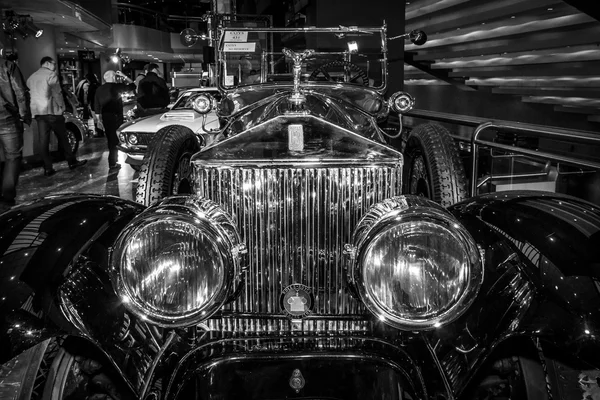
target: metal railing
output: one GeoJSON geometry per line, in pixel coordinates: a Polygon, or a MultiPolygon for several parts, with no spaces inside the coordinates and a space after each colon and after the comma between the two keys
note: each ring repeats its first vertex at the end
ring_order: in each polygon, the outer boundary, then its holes
{"type": "MultiPolygon", "coordinates": [[[[117,2],[115,5],[117,9],[118,23],[123,24],[142,26],[159,30],[171,32],[179,32],[186,28],[193,28],[199,31],[203,31],[207,30],[207,18],[203,15],[192,16],[186,15],[175,15],[163,13],[143,7],[126,3],[117,2]]],[[[267,27],[272,26],[272,15],[236,14],[218,14],[219,22],[225,26],[235,26],[238,24],[253,22],[262,27],[267,27]]]]}
{"type": "Polygon", "coordinates": [[[206,24],[202,16],[190,16],[170,15],[153,10],[127,3],[116,3],[118,19],[118,23],[123,24],[141,26],[169,32],[178,32],[193,25],[206,24]]]}
{"type": "MultiPolygon", "coordinates": [[[[594,145],[600,145],[600,134],[584,131],[505,121],[488,120],[477,117],[466,116],[422,110],[412,110],[407,115],[414,118],[425,119],[465,126],[475,127],[470,139],[471,159],[471,166],[470,195],[475,197],[478,188],[482,186],[489,181],[496,178],[502,179],[510,176],[514,178],[522,175],[516,174],[509,175],[487,176],[481,183],[477,182],[478,175],[479,153],[480,147],[502,150],[519,155],[556,162],[560,162],[580,167],[586,167],[600,170],[600,162],[569,155],[565,155],[550,151],[525,148],[482,139],[481,136],[484,131],[494,129],[498,131],[525,134],[529,136],[559,140],[567,142],[594,145]]],[[[457,139],[466,141],[463,137],[457,139]]]]}

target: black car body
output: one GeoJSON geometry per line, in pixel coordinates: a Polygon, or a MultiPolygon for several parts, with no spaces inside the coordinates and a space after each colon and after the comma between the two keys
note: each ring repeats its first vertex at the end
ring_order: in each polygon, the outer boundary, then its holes
{"type": "MultiPolygon", "coordinates": [[[[153,178],[162,177],[168,193],[175,178],[155,169],[158,158],[142,168],[144,199],[153,201],[149,207],[117,198],[79,194],[50,197],[0,215],[0,318],[1,362],[11,362],[29,347],[58,338],[80,337],[101,353],[102,362],[124,380],[127,392],[138,398],[259,399],[376,399],[503,398],[550,398],[593,386],[599,366],[598,328],[600,309],[598,278],[600,211],[590,203],[553,193],[513,192],[471,198],[445,208],[430,199],[406,193],[403,181],[407,175],[403,155],[385,143],[385,131],[380,126],[389,108],[382,96],[385,82],[375,89],[348,82],[351,70],[339,73],[346,82],[304,81],[299,65],[315,53],[283,51],[291,62],[293,83],[278,81],[285,73],[259,73],[265,81],[237,87],[241,79],[227,78],[219,111],[223,126],[188,159],[190,195],[160,198],[153,178]]],[[[195,134],[169,126],[157,155],[187,154],[195,134]]],[[[315,28],[315,32],[359,39],[381,34],[385,77],[385,28],[315,28]]],[[[225,43],[251,43],[253,31],[243,29],[221,34],[221,63],[226,62],[225,43]]],[[[440,185],[458,180],[447,176],[452,168],[427,164],[429,178],[441,176],[440,185]]],[[[258,35],[291,32],[265,29],[258,35]]],[[[180,175],[184,163],[172,169],[180,175]]]]}

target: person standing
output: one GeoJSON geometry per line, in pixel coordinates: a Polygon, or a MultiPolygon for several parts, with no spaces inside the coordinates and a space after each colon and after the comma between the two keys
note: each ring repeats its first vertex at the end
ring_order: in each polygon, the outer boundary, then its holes
{"type": "Polygon", "coordinates": [[[54,131],[60,146],[63,150],[70,169],[74,169],[86,164],[88,160],[77,160],[71,149],[67,136],[65,121],[63,114],[65,107],[62,91],[59,82],[58,74],[56,70],[56,61],[47,56],[41,59],[40,63],[41,67],[28,78],[27,85],[30,89],[31,99],[31,112],[37,121],[40,140],[41,154],[44,165],[44,176],[53,176],[56,172],[52,166],[52,161],[49,150],[50,131],[54,131]]]}
{"type": "Polygon", "coordinates": [[[5,160],[3,170],[0,176],[1,187],[0,200],[0,213],[11,207],[15,204],[16,188],[20,171],[20,165],[22,156],[24,123],[30,126],[32,118],[29,105],[28,90],[18,66],[11,61],[5,60],[0,63],[0,105],[0,152],[5,160]]]}
{"type": "Polygon", "coordinates": [[[117,145],[118,145],[117,129],[123,122],[123,104],[121,94],[125,92],[135,90],[135,85],[132,79],[128,77],[120,71],[107,70],[103,76],[105,83],[96,90],[94,104],[94,109],[100,122],[104,127],[109,152],[108,157],[109,171],[120,169],[121,165],[117,163],[118,155],[117,145]],[[117,76],[125,80],[128,84],[115,82],[117,76]]]}
{"type": "Polygon", "coordinates": [[[162,109],[167,107],[170,101],[169,90],[164,79],[160,76],[159,65],[152,63],[147,66],[146,76],[139,82],[137,90],[137,100],[138,106],[145,110],[152,109],[162,109]]]}
{"type": "Polygon", "coordinates": [[[139,86],[140,81],[145,78],[148,68],[148,66],[151,64],[146,64],[143,69],[143,71],[138,74],[134,82],[136,87],[136,93],[139,86]]]}
{"type": "Polygon", "coordinates": [[[75,93],[79,102],[83,108],[83,118],[86,123],[89,119],[93,119],[95,130],[94,137],[103,137],[103,131],[97,127],[97,118],[93,110],[94,104],[95,92],[99,86],[98,79],[95,74],[90,72],[86,74],[84,79],[80,81],[76,88],[75,93]]]}

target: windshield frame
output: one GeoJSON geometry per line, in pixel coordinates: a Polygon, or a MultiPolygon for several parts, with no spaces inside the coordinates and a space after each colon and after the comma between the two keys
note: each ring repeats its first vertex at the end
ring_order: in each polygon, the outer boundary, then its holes
{"type": "MultiPolygon", "coordinates": [[[[269,82],[243,85],[238,87],[224,86],[222,74],[226,67],[226,60],[224,47],[226,32],[248,32],[271,33],[328,33],[341,35],[364,34],[379,34],[381,39],[382,69],[382,86],[370,88],[382,94],[387,90],[388,75],[387,28],[385,24],[380,27],[371,27],[345,26],[323,28],[317,27],[291,28],[223,27],[219,28],[219,35],[217,55],[218,59],[217,61],[218,71],[217,87],[224,93],[229,93],[237,90],[241,87],[255,86],[260,85],[292,87],[294,82],[269,82]]],[[[271,53],[274,49],[270,48],[265,54],[271,53]]],[[[331,84],[339,85],[345,83],[333,82],[331,84]]],[[[304,81],[301,86],[305,85],[304,81]]]]}

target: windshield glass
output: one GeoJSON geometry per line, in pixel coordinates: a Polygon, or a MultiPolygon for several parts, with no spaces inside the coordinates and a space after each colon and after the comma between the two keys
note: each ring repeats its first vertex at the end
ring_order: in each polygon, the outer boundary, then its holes
{"type": "Polygon", "coordinates": [[[306,28],[302,30],[291,28],[247,28],[223,29],[219,46],[220,77],[222,85],[227,88],[263,83],[279,82],[292,84],[293,80],[293,60],[283,54],[284,47],[298,53],[308,49],[315,51],[302,62],[300,82],[343,82],[360,86],[367,86],[378,89],[385,85],[385,68],[386,56],[383,44],[383,28],[338,27],[340,28],[306,28]]]}

